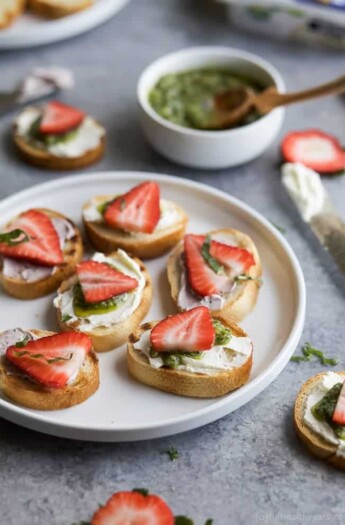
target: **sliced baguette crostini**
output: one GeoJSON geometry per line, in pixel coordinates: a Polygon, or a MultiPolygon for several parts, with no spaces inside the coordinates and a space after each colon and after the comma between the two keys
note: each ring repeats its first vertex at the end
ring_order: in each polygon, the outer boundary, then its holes
{"type": "Polygon", "coordinates": [[[70,170],[82,168],[97,162],[103,155],[105,148],[105,130],[100,124],[80,110],[56,101],[52,101],[42,107],[26,107],[17,117],[14,127],[14,142],[24,160],[31,164],[44,168],[56,170],[70,170]]]}
{"type": "Polygon", "coordinates": [[[168,259],[167,272],[172,296],[180,312],[199,305],[207,306],[214,317],[220,315],[225,318],[237,322],[241,321],[255,306],[261,283],[262,267],[258,251],[252,239],[246,234],[234,229],[218,229],[201,236],[199,235],[187,234],[184,239],[174,250],[168,259]],[[218,269],[218,274],[211,267],[202,254],[205,239],[211,240],[206,250],[212,254],[212,259],[218,269]],[[193,272],[200,295],[192,289],[189,272],[193,272]],[[187,266],[186,247],[188,251],[188,261],[189,267],[187,266]],[[218,291],[222,289],[227,290],[223,293],[218,291]],[[216,246],[212,241],[217,241],[216,246]]]}
{"type": "Polygon", "coordinates": [[[98,390],[99,384],[99,376],[98,359],[92,347],[92,342],[87,336],[80,334],[56,334],[52,332],[37,330],[24,331],[20,329],[13,329],[0,334],[0,388],[3,394],[19,405],[38,410],[57,410],[67,408],[82,403],[98,390]]]}
{"type": "Polygon", "coordinates": [[[306,381],[303,385],[297,396],[294,409],[294,424],[298,435],[312,454],[328,462],[341,469],[345,469],[345,389],[344,385],[345,375],[345,371],[320,373],[306,381]],[[328,402],[330,418],[334,404],[336,408],[333,413],[343,437],[342,439],[338,438],[332,427],[326,420],[320,419],[320,413],[317,419],[313,413],[312,408],[327,395],[333,387],[337,388],[333,392],[332,408],[328,402]]]}
{"type": "Polygon", "coordinates": [[[252,366],[252,343],[241,328],[233,322],[220,316],[210,317],[209,310],[204,307],[197,307],[189,311],[171,316],[160,322],[156,321],[143,324],[130,338],[127,349],[127,361],[129,370],[134,378],[145,384],[161,390],[188,397],[212,398],[221,396],[244,385],[249,379],[252,366]],[[154,330],[161,332],[155,335],[155,341],[159,340],[161,344],[169,346],[170,352],[166,352],[158,344],[157,351],[152,350],[154,330]],[[184,369],[173,368],[168,364],[155,363],[155,359],[161,360],[163,355],[166,363],[170,363],[184,369]],[[212,334],[212,326],[217,322],[217,329],[220,335],[212,334]],[[224,352],[224,359],[227,364],[220,365],[220,352],[224,352]],[[230,335],[229,340],[223,339],[223,343],[217,341],[217,337],[227,337],[230,335]],[[236,344],[237,350],[242,347],[242,353],[231,349],[236,344]],[[244,352],[244,344],[249,348],[249,352],[244,352]],[[211,365],[215,357],[217,366],[211,365]],[[210,352],[215,352],[212,358],[210,352]],[[200,354],[201,358],[194,358],[200,354]]]}
{"type": "Polygon", "coordinates": [[[105,195],[95,197],[86,202],[83,208],[83,218],[86,231],[91,242],[96,249],[108,254],[116,249],[121,248],[138,257],[145,259],[155,258],[167,252],[181,240],[185,232],[188,220],[187,215],[181,207],[174,203],[160,198],[159,184],[152,182],[145,182],[129,190],[126,194],[117,196],[105,195]]]}
{"type": "Polygon", "coordinates": [[[107,256],[97,252],[91,261],[81,263],[77,270],[77,274],[62,283],[54,303],[57,310],[59,325],[63,331],[74,331],[86,333],[91,337],[94,348],[97,352],[104,352],[117,348],[127,341],[129,336],[139,325],[149,311],[152,301],[152,285],[150,276],[145,266],[139,259],[130,257],[124,250],[119,250],[107,256]],[[137,280],[137,284],[127,292],[121,292],[123,280],[129,277],[137,280]],[[109,302],[102,303],[98,294],[98,290],[104,291],[112,304],[119,305],[114,310],[109,309],[109,302]],[[97,263],[99,270],[85,270],[85,263],[89,264],[91,262],[97,263]],[[91,301],[87,304],[85,293],[91,283],[91,301]],[[119,287],[119,278],[116,273],[121,273],[119,292],[114,293],[114,287],[119,287]],[[108,273],[106,267],[111,268],[108,273]],[[116,272],[112,277],[112,272],[116,272]],[[96,301],[92,301],[95,297],[96,301]]]}
{"type": "Polygon", "coordinates": [[[57,289],[63,281],[73,273],[83,254],[83,245],[80,232],[73,222],[60,213],[46,208],[38,208],[24,212],[8,223],[5,230],[10,231],[18,228],[28,235],[27,242],[19,242],[12,246],[0,241],[0,280],[3,287],[8,294],[19,299],[34,299],[48,294],[57,289]],[[49,227],[47,232],[47,220],[52,220],[56,238],[55,239],[49,227]],[[60,253],[62,259],[55,264],[52,255],[60,253]],[[49,238],[45,239],[46,232],[49,238]]]}
{"type": "Polygon", "coordinates": [[[41,16],[48,18],[59,18],[71,15],[78,12],[88,8],[93,4],[93,0],[29,0],[29,8],[36,13],[41,16]]]}
{"type": "Polygon", "coordinates": [[[27,0],[1,0],[0,5],[0,30],[4,29],[11,25],[18,16],[23,12],[27,0]]]}

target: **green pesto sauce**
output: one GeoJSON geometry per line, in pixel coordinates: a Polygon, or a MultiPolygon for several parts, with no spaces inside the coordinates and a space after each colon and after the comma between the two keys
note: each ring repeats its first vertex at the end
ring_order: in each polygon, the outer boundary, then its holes
{"type": "MultiPolygon", "coordinates": [[[[256,92],[262,91],[262,87],[251,80],[235,73],[229,69],[207,68],[202,69],[197,69],[175,74],[168,74],[161,77],[149,94],[149,102],[153,108],[160,116],[173,123],[189,128],[202,129],[202,125],[209,111],[209,105],[215,95],[222,93],[230,88],[241,86],[247,86],[252,88],[256,92]]],[[[246,125],[260,118],[257,112],[254,110],[248,114],[240,125],[246,125]]]]}
{"type": "Polygon", "coordinates": [[[79,131],[79,127],[73,129],[66,133],[62,134],[51,134],[47,135],[40,133],[39,129],[41,120],[41,117],[40,117],[34,121],[29,131],[29,137],[35,142],[47,147],[63,143],[67,143],[75,139],[79,131]]]}
{"type": "Polygon", "coordinates": [[[345,439],[345,427],[337,424],[332,421],[332,417],[343,385],[342,383],[337,383],[331,388],[319,402],[312,407],[312,413],[316,419],[322,421],[326,421],[332,428],[337,437],[341,439],[345,439]]]}
{"type": "Polygon", "coordinates": [[[117,309],[121,303],[123,303],[127,295],[128,294],[122,294],[119,296],[114,297],[107,300],[92,304],[86,303],[81,287],[79,283],[76,283],[73,288],[73,307],[75,315],[80,318],[84,318],[93,315],[100,315],[108,313],[117,309]]]}

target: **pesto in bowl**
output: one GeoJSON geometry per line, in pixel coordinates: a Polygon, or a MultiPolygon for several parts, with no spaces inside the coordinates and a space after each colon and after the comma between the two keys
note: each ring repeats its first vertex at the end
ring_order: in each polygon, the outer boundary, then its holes
{"type": "MultiPolygon", "coordinates": [[[[151,90],[149,94],[149,102],[153,109],[163,118],[175,124],[185,127],[195,129],[203,129],[202,123],[211,109],[213,97],[222,93],[232,88],[243,86],[249,87],[256,92],[262,91],[263,87],[252,80],[237,74],[231,69],[210,67],[208,68],[196,69],[177,73],[173,73],[162,76],[151,90]]],[[[252,123],[261,116],[253,109],[243,120],[237,127],[252,123]]]]}

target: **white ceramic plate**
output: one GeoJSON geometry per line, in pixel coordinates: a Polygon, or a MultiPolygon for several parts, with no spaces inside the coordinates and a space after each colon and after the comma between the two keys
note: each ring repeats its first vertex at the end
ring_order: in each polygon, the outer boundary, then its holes
{"type": "MultiPolygon", "coordinates": [[[[249,401],[270,384],[286,365],[298,342],[303,327],[305,310],[305,284],[300,266],[292,250],[279,232],[263,217],[245,204],[222,192],[204,185],[175,177],[132,172],[120,172],[73,176],[42,184],[3,200],[0,204],[1,223],[5,223],[16,214],[30,207],[46,207],[56,209],[80,223],[80,212],[83,202],[94,195],[125,192],[128,188],[144,180],[150,179],[160,182],[162,196],[177,202],[187,210],[190,216],[189,232],[201,233],[223,227],[235,227],[247,233],[254,239],[262,258],[264,273],[264,282],[255,311],[242,324],[254,341],[254,366],[249,383],[240,389],[219,399],[189,399],[158,391],[134,381],[127,372],[124,347],[100,356],[101,386],[97,393],[84,403],[70,409],[52,412],[42,412],[25,409],[0,396],[0,416],[29,428],[58,436],[76,439],[102,441],[124,441],[155,438],[188,430],[207,424],[231,412],[249,401]]],[[[56,316],[52,303],[53,295],[30,302],[19,301],[0,292],[0,331],[13,327],[57,329],[56,316]]],[[[176,311],[170,296],[165,272],[167,256],[148,262],[154,285],[154,303],[147,319],[158,319],[176,311]]]]}
{"type": "Polygon", "coordinates": [[[129,0],[94,0],[94,5],[85,10],[70,16],[54,20],[48,20],[30,13],[25,13],[17,18],[17,19],[10,27],[0,31],[0,49],[13,49],[47,44],[58,41],[67,39],[87,31],[101,24],[112,17],[123,7],[127,4],[129,0]]]}

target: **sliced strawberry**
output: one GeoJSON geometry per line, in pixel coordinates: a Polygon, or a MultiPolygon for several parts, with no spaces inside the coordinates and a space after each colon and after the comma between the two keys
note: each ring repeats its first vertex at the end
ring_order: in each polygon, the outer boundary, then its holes
{"type": "Polygon", "coordinates": [[[345,381],[341,390],[336,406],[335,410],[332,417],[332,421],[337,424],[345,426],[345,381]]]}
{"type": "Polygon", "coordinates": [[[58,101],[51,101],[45,106],[39,128],[39,131],[43,134],[64,134],[79,126],[85,118],[85,113],[73,107],[64,104],[58,101]]]}
{"type": "Polygon", "coordinates": [[[152,233],[154,230],[160,218],[160,189],[158,184],[153,182],[145,182],[133,188],[128,192],[116,198],[106,209],[104,215],[104,219],[108,225],[114,228],[131,231],[132,232],[152,233]]]}
{"type": "Polygon", "coordinates": [[[90,260],[88,261],[84,261],[78,264],[76,269],[85,300],[88,303],[95,303],[106,300],[134,289],[138,286],[138,281],[135,279],[118,271],[107,264],[90,260]]]}
{"type": "Polygon", "coordinates": [[[202,297],[217,294],[229,292],[232,288],[232,284],[229,278],[223,274],[218,274],[210,268],[202,255],[201,250],[205,237],[201,235],[187,234],[184,239],[184,247],[185,261],[189,283],[193,291],[198,295],[202,297]]]}
{"type": "Polygon", "coordinates": [[[212,241],[210,248],[210,254],[220,263],[224,266],[232,270],[232,275],[240,275],[245,273],[255,264],[255,260],[253,255],[247,250],[236,246],[232,246],[216,241],[212,241]]]}
{"type": "Polygon", "coordinates": [[[0,243],[0,254],[11,258],[25,260],[45,266],[54,266],[63,263],[63,254],[60,246],[59,237],[50,218],[45,213],[32,209],[23,213],[11,223],[11,229],[19,229],[24,231],[29,237],[29,241],[20,243],[12,246],[6,243],[0,243]]]}
{"type": "Polygon", "coordinates": [[[299,132],[293,132],[286,135],[281,145],[282,154],[286,162],[300,163],[320,173],[327,173],[331,174],[345,169],[345,156],[343,148],[336,137],[325,133],[319,130],[313,129],[299,132]]]}
{"type": "Polygon", "coordinates": [[[114,494],[107,502],[104,506],[97,510],[92,519],[91,525],[174,525],[174,519],[173,513],[164,500],[157,496],[153,495],[144,495],[138,492],[119,492],[114,494]]]}
{"type": "Polygon", "coordinates": [[[8,360],[32,379],[40,384],[50,388],[62,388],[66,386],[70,379],[74,377],[84,362],[87,355],[90,351],[92,347],[92,340],[86,335],[81,333],[71,332],[65,332],[29,341],[25,346],[17,344],[8,348],[5,355],[8,360]]]}
{"type": "Polygon", "coordinates": [[[215,338],[215,332],[209,310],[203,306],[199,306],[185,312],[170,316],[158,323],[152,330],[150,336],[151,345],[155,351],[168,351],[166,352],[176,351],[195,352],[208,350],[212,348],[215,338]]]}

